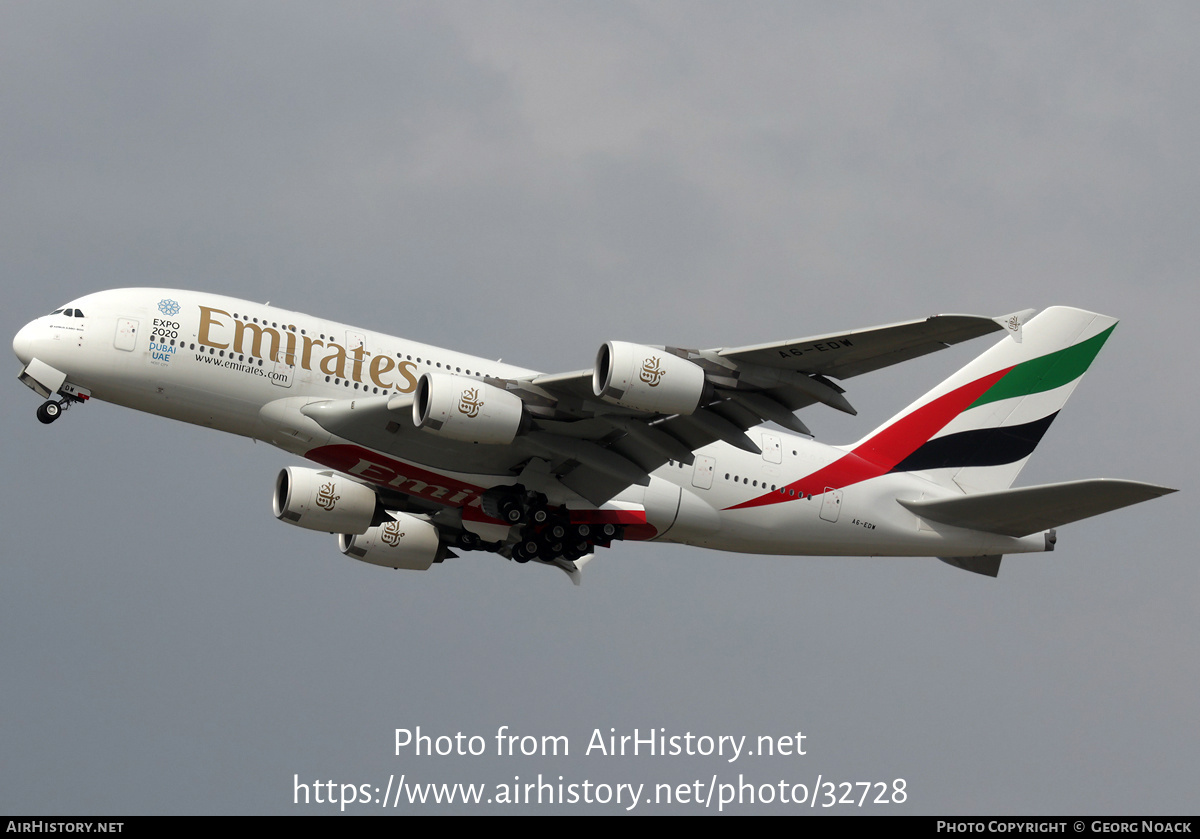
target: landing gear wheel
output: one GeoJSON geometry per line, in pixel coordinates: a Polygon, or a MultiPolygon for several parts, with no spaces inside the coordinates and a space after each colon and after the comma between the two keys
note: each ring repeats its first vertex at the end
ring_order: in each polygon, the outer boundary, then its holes
{"type": "Polygon", "coordinates": [[[527,563],[532,559],[537,557],[539,551],[539,547],[536,542],[530,541],[523,541],[514,546],[511,552],[512,559],[519,563],[527,563]]]}
{"type": "Polygon", "coordinates": [[[37,410],[37,417],[40,422],[44,424],[49,424],[55,421],[62,414],[62,407],[58,402],[52,401],[47,401],[40,406],[37,410]]]}
{"type": "Polygon", "coordinates": [[[463,531],[458,538],[458,547],[467,550],[474,550],[480,548],[481,538],[476,534],[469,531],[463,531]]]}

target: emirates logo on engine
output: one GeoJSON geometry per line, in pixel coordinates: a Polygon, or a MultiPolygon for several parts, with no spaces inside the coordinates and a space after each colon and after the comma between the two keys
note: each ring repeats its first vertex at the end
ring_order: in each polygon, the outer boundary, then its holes
{"type": "Polygon", "coordinates": [[[400,523],[396,521],[392,521],[382,527],[380,537],[381,541],[389,546],[394,547],[398,546],[405,534],[401,529],[400,523]]]}
{"type": "Polygon", "coordinates": [[[470,418],[477,416],[483,404],[479,397],[479,388],[470,388],[462,392],[458,406],[458,410],[463,414],[470,418]]]}
{"type": "Polygon", "coordinates": [[[332,511],[341,495],[335,495],[335,486],[333,482],[329,482],[320,487],[317,494],[316,501],[318,506],[327,511],[332,511]]]}
{"type": "Polygon", "coordinates": [[[657,387],[666,371],[660,365],[660,357],[648,357],[644,362],[640,371],[640,380],[651,387],[657,387]]]}

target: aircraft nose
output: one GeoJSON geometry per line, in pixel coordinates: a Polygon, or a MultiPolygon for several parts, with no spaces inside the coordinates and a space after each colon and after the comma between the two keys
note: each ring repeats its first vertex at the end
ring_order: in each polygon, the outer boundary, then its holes
{"type": "Polygon", "coordinates": [[[13,340],[13,349],[15,354],[22,363],[27,365],[33,357],[33,350],[36,327],[36,322],[31,322],[23,327],[16,335],[13,340]]]}

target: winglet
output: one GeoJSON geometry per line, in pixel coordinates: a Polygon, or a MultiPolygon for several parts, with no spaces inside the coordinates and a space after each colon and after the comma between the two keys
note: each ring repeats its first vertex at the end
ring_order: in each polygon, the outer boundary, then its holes
{"type": "Polygon", "coordinates": [[[1036,313],[1037,309],[1026,309],[992,319],[1007,331],[1016,343],[1021,343],[1022,339],[1022,328],[1024,324],[1032,315],[1036,313]]]}

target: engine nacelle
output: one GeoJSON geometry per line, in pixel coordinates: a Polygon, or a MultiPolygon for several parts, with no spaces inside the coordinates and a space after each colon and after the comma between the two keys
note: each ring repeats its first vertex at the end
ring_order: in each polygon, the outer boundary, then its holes
{"type": "Polygon", "coordinates": [[[525,417],[522,399],[515,394],[472,378],[442,373],[426,372],[418,380],[413,403],[413,421],[415,426],[449,438],[466,442],[505,445],[511,443],[521,428],[525,417]]]}
{"type": "Polygon", "coordinates": [[[414,570],[427,570],[432,563],[445,555],[437,528],[427,521],[399,512],[393,512],[395,520],[369,529],[364,534],[339,534],[339,546],[341,551],[352,558],[384,567],[414,570]]]}
{"type": "Polygon", "coordinates": [[[277,476],[272,508],[276,517],[290,524],[313,530],[338,533],[364,533],[370,527],[376,511],[377,499],[374,489],[331,472],[298,467],[286,467],[277,476]]]}
{"type": "Polygon", "coordinates": [[[595,395],[607,401],[629,408],[656,413],[690,415],[696,411],[705,388],[704,370],[692,362],[662,350],[619,341],[609,341],[598,352],[593,375],[593,390],[595,395]]]}

